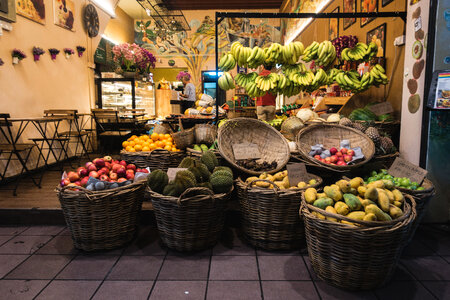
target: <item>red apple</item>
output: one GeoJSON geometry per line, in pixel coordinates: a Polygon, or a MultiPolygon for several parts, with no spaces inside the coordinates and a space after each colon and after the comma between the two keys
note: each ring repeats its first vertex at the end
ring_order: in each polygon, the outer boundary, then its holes
{"type": "Polygon", "coordinates": [[[126,175],[126,169],[123,167],[117,171],[117,175],[120,177],[125,177],[126,175]]]}
{"type": "Polygon", "coordinates": [[[78,173],[72,171],[68,173],[68,179],[72,182],[74,182],[80,179],[80,175],[79,177],[78,173]]]}
{"type": "Polygon", "coordinates": [[[315,155],[314,157],[315,159],[320,160],[321,159],[320,155],[315,155]]]}
{"type": "Polygon", "coordinates": [[[104,156],[103,159],[105,162],[109,162],[109,164],[112,160],[112,157],[110,156],[104,156]]]}
{"type": "Polygon", "coordinates": [[[78,171],[78,176],[79,174],[80,178],[86,177],[88,174],[89,173],[87,169],[83,168],[78,171]]]}
{"type": "Polygon", "coordinates": [[[329,150],[331,155],[335,155],[338,151],[335,147],[331,147],[333,148],[329,148],[331,149],[329,150]]]}
{"type": "Polygon", "coordinates": [[[74,185],[81,186],[81,181],[75,181],[74,183],[76,184],[74,185]]]}
{"type": "Polygon", "coordinates": [[[127,163],[123,160],[122,159],[119,163],[120,165],[121,163],[121,165],[126,167],[127,165],[127,163]]]}
{"type": "Polygon", "coordinates": [[[112,169],[113,172],[117,173],[118,170],[122,168],[123,168],[123,166],[119,164],[113,164],[112,169]]]}
{"type": "Polygon", "coordinates": [[[345,155],[346,154],[347,154],[348,149],[346,148],[342,148],[340,151],[341,153],[345,155]]]}
{"type": "Polygon", "coordinates": [[[108,173],[103,170],[100,170],[97,172],[99,176],[105,175],[108,173]]]}
{"type": "Polygon", "coordinates": [[[118,178],[118,177],[117,173],[111,172],[109,176],[111,180],[117,180],[118,178]]]}
{"type": "Polygon", "coordinates": [[[102,174],[104,175],[101,175],[99,179],[102,181],[108,181],[109,179],[109,178],[106,174],[102,174]]]}
{"type": "Polygon", "coordinates": [[[148,173],[150,172],[146,169],[141,169],[141,172],[144,173],[148,173]]]}
{"type": "Polygon", "coordinates": [[[135,176],[134,173],[128,173],[127,172],[126,177],[128,180],[133,180],[135,176]]]}
{"type": "Polygon", "coordinates": [[[346,162],[350,162],[352,160],[352,156],[348,155],[344,155],[344,161],[346,162]]]}
{"type": "Polygon", "coordinates": [[[337,165],[342,166],[348,165],[343,161],[339,161],[338,160],[337,165]]]}
{"type": "Polygon", "coordinates": [[[86,186],[89,179],[89,177],[85,176],[87,177],[83,177],[81,180],[81,186],[85,187],[86,186]]]}
{"type": "Polygon", "coordinates": [[[85,164],[85,168],[88,169],[89,166],[94,164],[92,162],[88,162],[85,164]]]}
{"type": "Polygon", "coordinates": [[[339,156],[338,159],[338,161],[344,161],[344,156],[339,156]]]}
{"type": "Polygon", "coordinates": [[[99,168],[101,168],[105,166],[105,161],[101,158],[97,158],[93,160],[93,163],[99,168]]]}
{"type": "Polygon", "coordinates": [[[109,169],[111,169],[112,165],[110,162],[105,162],[105,167],[109,169]]]}
{"type": "Polygon", "coordinates": [[[96,171],[97,171],[97,167],[93,164],[89,165],[87,169],[89,172],[96,171]]]}
{"type": "Polygon", "coordinates": [[[126,172],[126,174],[130,173],[134,174],[135,172],[135,171],[131,169],[127,169],[126,172]]]}
{"type": "Polygon", "coordinates": [[[130,169],[136,171],[136,166],[134,164],[130,164],[125,167],[128,169],[130,169]]]}
{"type": "Polygon", "coordinates": [[[330,160],[332,163],[336,163],[338,161],[338,157],[336,155],[332,155],[330,158],[330,160]]]}
{"type": "Polygon", "coordinates": [[[112,163],[115,164],[119,164],[119,161],[117,160],[113,160],[112,163]]]}
{"type": "Polygon", "coordinates": [[[119,183],[126,181],[128,180],[125,178],[120,178],[116,181],[119,183]]]}
{"type": "Polygon", "coordinates": [[[71,183],[69,179],[67,178],[63,179],[62,179],[60,183],[61,186],[66,186],[71,183]]]}
{"type": "Polygon", "coordinates": [[[89,173],[89,177],[91,177],[98,178],[99,176],[98,172],[96,171],[92,171],[89,173]]]}
{"type": "Polygon", "coordinates": [[[354,156],[355,153],[354,150],[350,149],[347,150],[347,155],[354,156]]]}
{"type": "Polygon", "coordinates": [[[108,174],[110,170],[106,167],[103,167],[99,170],[102,170],[106,173],[104,174],[108,174]]]}
{"type": "Polygon", "coordinates": [[[331,157],[326,157],[325,160],[326,163],[331,163],[331,157]]]}
{"type": "Polygon", "coordinates": [[[343,155],[341,151],[338,151],[338,153],[337,151],[335,155],[339,157],[342,157],[343,155]]]}

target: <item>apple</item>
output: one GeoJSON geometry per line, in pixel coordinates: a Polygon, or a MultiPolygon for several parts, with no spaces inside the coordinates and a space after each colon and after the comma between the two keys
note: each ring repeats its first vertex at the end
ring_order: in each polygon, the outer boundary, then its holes
{"type": "Polygon", "coordinates": [[[80,179],[80,177],[77,172],[70,171],[68,174],[68,179],[72,182],[74,182],[80,179]]]}
{"type": "Polygon", "coordinates": [[[99,176],[98,172],[96,171],[92,171],[89,173],[89,177],[98,178],[99,176]]]}
{"type": "Polygon", "coordinates": [[[108,181],[109,179],[109,178],[106,174],[102,174],[99,179],[102,181],[108,181]]]}
{"type": "Polygon", "coordinates": [[[111,172],[109,175],[110,179],[113,180],[117,180],[118,178],[118,177],[117,173],[111,172]]]}
{"type": "Polygon", "coordinates": [[[123,168],[123,166],[119,164],[113,164],[112,169],[113,172],[117,173],[118,170],[122,168],[123,168]]]}
{"type": "Polygon", "coordinates": [[[117,171],[117,175],[120,177],[125,177],[126,175],[126,169],[123,167],[117,171]]]}
{"type": "Polygon", "coordinates": [[[85,187],[86,186],[89,179],[89,177],[85,176],[87,177],[83,177],[80,182],[81,182],[81,186],[85,187]]]}
{"type": "Polygon", "coordinates": [[[81,181],[75,181],[74,183],[76,184],[74,185],[81,186],[81,181]]]}
{"type": "Polygon", "coordinates": [[[113,159],[112,164],[119,164],[119,160],[114,160],[113,159]]]}
{"type": "Polygon", "coordinates": [[[78,185],[74,183],[70,183],[66,186],[76,186],[78,185]]]}
{"type": "Polygon", "coordinates": [[[103,170],[100,170],[97,172],[99,176],[107,174],[108,173],[103,170]]]}
{"type": "Polygon", "coordinates": [[[97,171],[97,167],[93,164],[89,165],[87,169],[89,172],[93,171],[97,171]]]}
{"type": "Polygon", "coordinates": [[[134,173],[128,173],[127,172],[126,177],[128,180],[133,180],[135,176],[134,173]]]}
{"type": "Polygon", "coordinates": [[[66,186],[70,184],[71,183],[69,179],[67,178],[63,179],[62,179],[60,183],[61,186],[66,186]]]}
{"type": "Polygon", "coordinates": [[[83,167],[83,168],[78,171],[78,176],[79,174],[80,178],[86,177],[88,174],[89,173],[88,170],[83,167]]]}
{"type": "Polygon", "coordinates": [[[329,150],[331,155],[335,155],[338,151],[335,147],[331,147],[333,148],[329,148],[331,149],[329,150]]]}
{"type": "Polygon", "coordinates": [[[120,178],[116,181],[119,183],[127,181],[127,179],[125,178],[120,178]]]}
{"type": "Polygon", "coordinates": [[[93,160],[93,163],[99,168],[101,168],[105,166],[105,162],[104,160],[100,158],[97,158],[93,160]]]}
{"type": "Polygon", "coordinates": [[[85,168],[88,169],[89,166],[94,164],[92,162],[88,162],[85,164],[85,168]]]}
{"type": "Polygon", "coordinates": [[[136,171],[136,166],[133,164],[128,164],[126,167],[126,169],[128,169],[136,171]]]}
{"type": "Polygon", "coordinates": [[[320,155],[315,155],[314,157],[315,159],[320,160],[321,159],[320,155]]]}
{"type": "Polygon", "coordinates": [[[343,155],[341,151],[338,151],[338,153],[337,151],[335,155],[339,157],[342,157],[343,155]]]}
{"type": "Polygon", "coordinates": [[[136,172],[134,170],[130,169],[126,169],[126,174],[130,173],[134,174],[136,172]]]}
{"type": "Polygon", "coordinates": [[[338,157],[336,155],[332,155],[331,157],[330,155],[330,160],[332,163],[336,163],[338,161],[338,157]]]}
{"type": "Polygon", "coordinates": [[[355,153],[354,150],[350,149],[347,150],[347,155],[354,156],[355,153]]]}
{"type": "Polygon", "coordinates": [[[338,161],[337,164],[337,165],[342,166],[348,165],[345,163],[347,162],[342,161],[338,161]]]}
{"type": "Polygon", "coordinates": [[[344,157],[343,156],[339,156],[338,159],[338,161],[344,161],[344,157]]]}
{"type": "Polygon", "coordinates": [[[127,163],[123,160],[122,160],[118,163],[121,165],[125,167],[127,166],[127,163]]]}
{"type": "Polygon", "coordinates": [[[113,160],[111,156],[104,156],[103,159],[105,162],[109,162],[109,163],[113,161],[111,160],[113,160]]]}
{"type": "Polygon", "coordinates": [[[146,169],[141,169],[140,173],[141,172],[144,173],[148,173],[150,172],[146,169]]]}
{"type": "Polygon", "coordinates": [[[346,162],[350,162],[352,160],[352,156],[348,155],[344,155],[344,161],[346,162]]]}
{"type": "Polygon", "coordinates": [[[111,169],[112,165],[113,164],[109,162],[105,162],[105,167],[109,169],[111,169]]]}
{"type": "Polygon", "coordinates": [[[326,163],[331,163],[331,157],[326,157],[325,160],[326,163]]]}
{"type": "Polygon", "coordinates": [[[342,148],[340,151],[341,153],[345,155],[346,154],[347,154],[348,149],[346,148],[342,148]]]}
{"type": "Polygon", "coordinates": [[[99,170],[102,170],[106,173],[104,174],[108,174],[110,170],[106,167],[103,167],[99,170]]]}

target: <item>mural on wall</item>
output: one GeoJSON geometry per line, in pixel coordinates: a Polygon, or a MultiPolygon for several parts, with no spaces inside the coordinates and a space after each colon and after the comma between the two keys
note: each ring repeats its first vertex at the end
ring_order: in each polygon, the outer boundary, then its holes
{"type": "Polygon", "coordinates": [[[75,9],[74,1],[70,0],[54,0],[54,5],[53,3],[54,11],[54,21],[55,25],[57,25],[69,30],[74,31],[74,27],[75,9]]]}
{"type": "MultiPolygon", "coordinates": [[[[343,0],[343,12],[346,13],[356,13],[357,1],[355,0],[343,0]]],[[[344,18],[343,20],[343,24],[344,30],[346,29],[356,22],[356,18],[344,18]]]]}
{"type": "MultiPolygon", "coordinates": [[[[361,0],[361,12],[377,12],[378,10],[378,0],[361,0]]],[[[360,21],[361,27],[362,27],[374,20],[376,18],[361,18],[360,21]]]]}
{"type": "MultiPolygon", "coordinates": [[[[332,41],[338,37],[339,35],[339,20],[337,19],[329,19],[329,40],[332,41]]],[[[332,13],[339,13],[340,8],[339,7],[335,7],[337,8],[333,10],[332,13]]]]}
{"type": "Polygon", "coordinates": [[[383,24],[375,28],[368,32],[367,31],[366,42],[368,45],[370,42],[374,42],[378,47],[378,51],[376,55],[376,57],[384,57],[385,55],[386,39],[386,23],[383,23],[383,24]]]}
{"type": "Polygon", "coordinates": [[[41,24],[45,24],[45,5],[44,0],[16,0],[16,10],[17,14],[18,14],[41,24]]]}

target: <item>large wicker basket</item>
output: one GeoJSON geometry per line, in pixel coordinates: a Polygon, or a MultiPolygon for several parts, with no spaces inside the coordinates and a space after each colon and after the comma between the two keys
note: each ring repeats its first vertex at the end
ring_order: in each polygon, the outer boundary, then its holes
{"type": "Polygon", "coordinates": [[[218,147],[222,157],[230,163],[232,167],[248,174],[259,175],[264,171],[255,171],[247,169],[236,164],[233,151],[233,144],[242,143],[252,143],[258,145],[261,156],[261,161],[265,161],[269,162],[276,161],[278,166],[275,169],[265,172],[270,173],[274,173],[280,170],[286,165],[289,160],[290,154],[289,146],[286,140],[281,133],[269,125],[259,120],[247,118],[236,118],[226,122],[219,128],[218,135],[218,147]]]}
{"type": "Polygon", "coordinates": [[[352,290],[366,290],[378,287],[386,283],[394,273],[403,249],[407,242],[412,224],[416,218],[415,203],[412,197],[406,195],[403,216],[391,222],[376,222],[358,221],[336,214],[332,214],[306,203],[302,194],[302,206],[300,212],[304,220],[307,246],[310,259],[315,272],[323,280],[337,287],[352,290]],[[327,220],[323,220],[314,216],[311,212],[317,212],[323,215],[360,224],[358,227],[327,220]]]}
{"type": "MultiPolygon", "coordinates": [[[[298,213],[300,206],[302,189],[291,189],[281,190],[277,187],[272,189],[253,187],[238,178],[236,184],[242,217],[243,229],[245,236],[249,243],[258,248],[269,250],[287,250],[298,249],[304,239],[304,227],[298,213]]],[[[311,187],[319,187],[322,183],[322,179],[315,175],[311,174],[311,179],[316,179],[318,183],[311,187]]]]}
{"type": "Polygon", "coordinates": [[[183,150],[192,145],[193,145],[195,140],[194,135],[194,127],[190,129],[184,130],[174,133],[171,134],[173,138],[174,143],[178,149],[182,149],[183,150]]]}
{"type": "Polygon", "coordinates": [[[138,223],[138,217],[141,210],[145,187],[145,181],[140,181],[129,185],[113,189],[101,191],[90,191],[78,186],[76,191],[69,187],[57,187],[58,196],[69,231],[70,230],[75,247],[82,250],[87,251],[107,250],[123,246],[132,240],[135,234],[138,223]]]}
{"type": "MultiPolygon", "coordinates": [[[[186,154],[195,158],[200,158],[203,154],[203,152],[202,151],[198,151],[188,147],[187,149],[186,147],[186,154]]],[[[221,155],[220,154],[219,150],[215,149],[208,150],[212,152],[213,152],[218,160],[219,164],[219,165],[223,165],[223,159],[221,155]]]]}
{"type": "Polygon", "coordinates": [[[195,187],[188,189],[178,198],[169,196],[165,196],[150,190],[151,199],[154,209],[159,234],[165,245],[172,249],[179,251],[200,251],[214,246],[217,242],[221,234],[224,225],[225,211],[226,203],[232,191],[225,194],[213,194],[212,191],[206,188],[195,187]]]}
{"type": "Polygon", "coordinates": [[[194,129],[195,143],[198,144],[205,144],[209,145],[213,144],[216,139],[217,135],[217,127],[213,125],[207,124],[196,124],[194,129]]]}
{"type": "Polygon", "coordinates": [[[184,151],[173,152],[163,149],[156,149],[149,152],[129,152],[122,150],[120,154],[121,154],[121,159],[133,164],[141,168],[150,167],[151,170],[156,169],[160,169],[166,172],[168,168],[177,168],[182,159],[187,155],[184,151]]]}
{"type": "Polygon", "coordinates": [[[297,145],[302,157],[313,164],[332,170],[341,171],[354,169],[359,167],[371,160],[375,152],[375,145],[369,137],[358,130],[343,126],[337,125],[319,124],[306,127],[301,130],[297,136],[297,145]],[[310,156],[311,146],[318,144],[322,144],[327,149],[338,146],[340,145],[330,144],[328,139],[331,138],[338,140],[349,140],[351,148],[360,147],[364,155],[364,159],[354,164],[343,166],[333,165],[324,163],[310,156]]]}

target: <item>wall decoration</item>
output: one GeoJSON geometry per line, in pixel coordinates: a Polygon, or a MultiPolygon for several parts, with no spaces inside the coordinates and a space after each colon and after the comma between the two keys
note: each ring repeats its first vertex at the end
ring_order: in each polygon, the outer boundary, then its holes
{"type": "Polygon", "coordinates": [[[72,0],[54,0],[54,5],[53,3],[54,11],[54,24],[69,30],[74,31],[75,9],[74,1],[72,0]]]}
{"type": "MultiPolygon", "coordinates": [[[[332,18],[334,19],[329,19],[329,40],[332,41],[338,37],[339,35],[339,19],[338,19],[332,18]]],[[[335,8],[331,13],[339,13],[340,9],[339,6],[335,8]]]]}
{"type": "Polygon", "coordinates": [[[4,20],[8,22],[15,22],[16,20],[16,5],[15,0],[0,0],[0,20],[4,20]]]}
{"type": "Polygon", "coordinates": [[[38,61],[40,60],[40,56],[44,54],[45,54],[45,52],[42,48],[38,47],[34,46],[36,47],[33,47],[32,54],[33,52],[34,61],[38,61]]]}
{"type": "Polygon", "coordinates": [[[51,56],[51,59],[54,60],[56,59],[56,57],[60,52],[61,51],[55,48],[49,48],[48,50],[51,56]]]}
{"type": "Polygon", "coordinates": [[[77,52],[79,57],[82,57],[84,52],[85,52],[86,48],[82,46],[76,46],[77,52]]]}
{"type": "MultiPolygon", "coordinates": [[[[378,0],[361,0],[361,12],[377,12],[378,10],[378,0]]],[[[374,20],[376,18],[361,18],[360,25],[362,27],[374,20]]]]}
{"type": "Polygon", "coordinates": [[[16,10],[17,14],[27,18],[41,24],[45,24],[45,4],[44,0],[16,0],[16,10]]]}
{"type": "Polygon", "coordinates": [[[390,3],[394,1],[395,0],[381,0],[382,2],[382,7],[384,7],[390,3]]]}
{"type": "Polygon", "coordinates": [[[0,58],[0,66],[4,65],[4,61],[0,58]]]}
{"type": "MultiPolygon", "coordinates": [[[[356,13],[357,3],[357,1],[355,0],[343,0],[343,12],[346,13],[356,13]]],[[[343,21],[343,29],[345,30],[356,22],[356,18],[344,18],[343,21]]]]}
{"type": "Polygon", "coordinates": [[[25,53],[22,51],[18,49],[14,49],[12,52],[12,56],[13,60],[12,59],[13,64],[18,64],[19,62],[27,57],[25,53]]]}
{"type": "Polygon", "coordinates": [[[376,55],[376,57],[384,57],[385,55],[386,39],[386,23],[383,23],[383,24],[375,28],[368,32],[367,31],[366,42],[368,45],[371,41],[372,42],[376,43],[378,47],[378,51],[376,55]]]}
{"type": "Polygon", "coordinates": [[[84,26],[88,33],[89,37],[95,37],[98,35],[99,27],[99,21],[98,14],[94,5],[90,4],[89,4],[85,6],[83,16],[83,20],[84,26]]]}
{"type": "Polygon", "coordinates": [[[69,59],[71,55],[73,55],[75,53],[73,49],[69,48],[64,48],[63,50],[65,54],[66,59],[69,59]]]}

